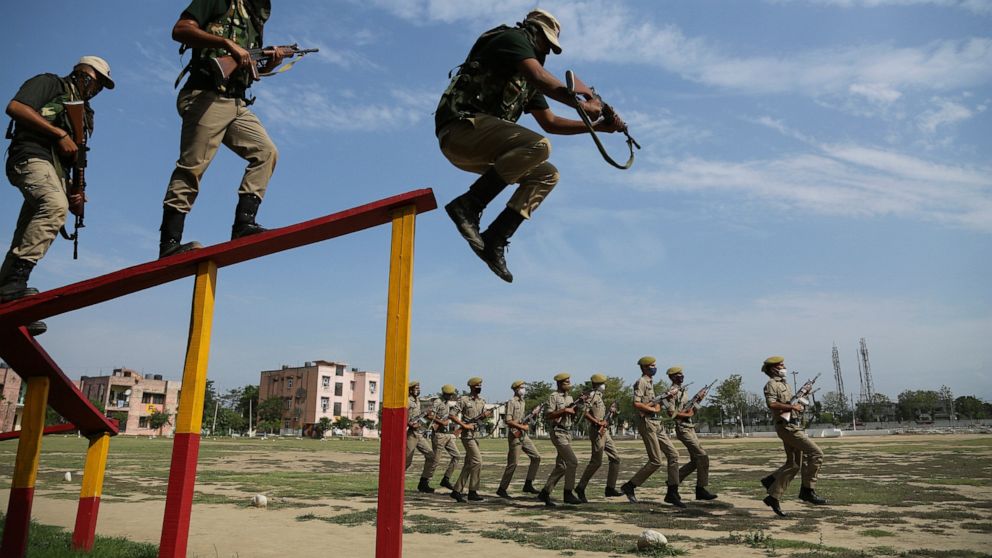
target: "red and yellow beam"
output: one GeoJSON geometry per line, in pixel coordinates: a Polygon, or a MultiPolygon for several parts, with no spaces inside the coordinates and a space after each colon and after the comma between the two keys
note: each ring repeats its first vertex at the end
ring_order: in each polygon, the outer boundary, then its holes
{"type": "Polygon", "coordinates": [[[376,558],[399,558],[402,552],[403,511],[404,501],[408,379],[409,369],[409,345],[416,208],[412,205],[399,208],[392,214],[392,236],[388,293],[383,393],[376,541],[376,558]]]}
{"type": "Polygon", "coordinates": [[[184,558],[186,554],[202,422],[202,416],[206,387],[208,359],[214,307],[217,267],[213,260],[199,263],[194,289],[191,322],[174,441],[159,554],[160,558],[184,558]]]}
{"type": "Polygon", "coordinates": [[[110,435],[106,433],[100,433],[90,438],[85,465],[74,531],[72,537],[72,549],[81,551],[88,552],[92,549],[94,543],[96,526],[109,448],[110,435]]]}
{"type": "Polygon", "coordinates": [[[26,554],[31,511],[44,429],[49,387],[49,378],[37,376],[28,378],[22,420],[22,427],[18,445],[3,537],[0,543],[0,556],[7,558],[23,558],[26,554]]]}

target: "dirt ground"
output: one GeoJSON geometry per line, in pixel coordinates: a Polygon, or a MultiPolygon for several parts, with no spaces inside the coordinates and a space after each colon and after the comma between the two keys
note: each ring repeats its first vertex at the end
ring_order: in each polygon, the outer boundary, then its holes
{"type": "MultiPolygon", "coordinates": [[[[470,553],[474,558],[575,556],[596,557],[635,555],[634,540],[647,527],[669,536],[673,553],[691,556],[932,556],[958,551],[955,556],[986,556],[992,544],[992,435],[936,435],[818,440],[826,455],[817,490],[831,505],[813,507],[797,500],[798,478],[782,500],[789,518],[775,518],[761,502],[763,494],[756,480],[775,469],[782,461],[781,447],[773,440],[703,439],[711,458],[711,489],[721,494],[717,501],[691,501],[693,479],[686,480],[681,491],[690,508],[680,511],[663,503],[663,469],[638,491],[641,505],[602,497],[606,466],[601,467],[587,491],[591,504],[550,509],[518,492],[527,464],[522,462],[510,491],[519,498],[508,502],[493,496],[505,461],[505,440],[484,440],[483,503],[458,504],[442,489],[430,496],[414,491],[422,463],[419,454],[408,475],[405,511],[409,531],[403,537],[404,556],[425,557],[445,553],[470,553]]],[[[189,555],[203,557],[308,556],[374,556],[375,531],[373,521],[378,444],[316,441],[203,440],[196,498],[190,523],[189,555]],[[257,492],[271,498],[267,510],[248,507],[248,499],[257,492]]],[[[158,544],[161,529],[170,440],[113,440],[97,534],[158,544]]],[[[45,438],[33,515],[36,522],[73,528],[85,442],[74,438],[45,438]],[[75,473],[70,484],[60,478],[66,470],[75,473]]],[[[621,483],[644,462],[643,448],[638,441],[622,441],[621,483]]],[[[16,444],[0,445],[0,484],[9,486],[16,444]]],[[[553,466],[554,451],[549,443],[537,444],[544,456],[538,486],[553,466]]],[[[580,475],[588,459],[588,441],[576,440],[580,475]]],[[[0,509],[5,510],[9,491],[0,491],[0,509]]]]}

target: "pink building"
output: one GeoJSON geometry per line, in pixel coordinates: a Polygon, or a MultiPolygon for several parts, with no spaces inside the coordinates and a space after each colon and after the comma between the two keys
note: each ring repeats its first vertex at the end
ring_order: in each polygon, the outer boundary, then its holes
{"type": "Polygon", "coordinates": [[[179,381],[164,380],[162,375],[144,374],[125,368],[114,369],[111,376],[82,376],[77,384],[83,395],[92,401],[100,402],[105,407],[107,416],[120,420],[120,433],[131,435],[171,435],[174,430],[181,386],[179,381]],[[149,417],[156,413],[168,413],[170,421],[161,428],[152,428],[149,417]]]}
{"type": "Polygon", "coordinates": [[[0,432],[7,432],[20,429],[20,424],[23,407],[24,392],[21,379],[6,363],[0,362],[0,432]]]}
{"type": "MultiPolygon", "coordinates": [[[[350,368],[344,363],[317,360],[312,362],[305,362],[301,368],[284,365],[279,370],[261,371],[259,390],[259,404],[270,398],[277,397],[285,401],[281,434],[313,435],[315,425],[324,417],[332,421],[342,417],[354,420],[362,418],[369,419],[377,424],[379,420],[381,381],[379,373],[350,368]]],[[[351,435],[378,437],[377,429],[353,425],[351,435]]]]}

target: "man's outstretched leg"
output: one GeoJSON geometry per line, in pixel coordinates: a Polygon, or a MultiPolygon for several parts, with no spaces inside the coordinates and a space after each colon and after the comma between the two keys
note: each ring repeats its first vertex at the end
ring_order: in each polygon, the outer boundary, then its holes
{"type": "Polygon", "coordinates": [[[483,250],[477,252],[495,274],[506,282],[512,282],[513,278],[512,274],[507,267],[505,257],[505,250],[509,243],[509,239],[516,231],[525,218],[516,211],[507,206],[497,217],[481,236],[485,245],[483,250]]]}
{"type": "Polygon", "coordinates": [[[490,168],[481,175],[471,186],[468,191],[453,200],[445,206],[445,210],[456,226],[459,232],[477,254],[484,250],[484,242],[480,234],[480,221],[483,209],[497,197],[507,185],[494,168],[490,168]]]}

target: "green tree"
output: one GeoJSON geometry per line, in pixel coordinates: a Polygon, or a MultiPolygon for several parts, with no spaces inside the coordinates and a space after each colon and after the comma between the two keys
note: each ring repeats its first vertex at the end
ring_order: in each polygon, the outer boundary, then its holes
{"type": "Polygon", "coordinates": [[[724,422],[730,419],[735,419],[743,416],[744,410],[746,403],[746,395],[742,388],[742,376],[739,374],[733,374],[716,386],[715,393],[712,397],[713,403],[718,407],[721,412],[721,430],[722,432],[724,422]]]}
{"type": "Polygon", "coordinates": [[[989,418],[988,410],[986,403],[974,396],[959,396],[954,401],[954,407],[958,415],[970,419],[980,419],[989,418]]]}
{"type": "Polygon", "coordinates": [[[326,432],[331,429],[332,425],[331,419],[327,417],[322,417],[315,426],[315,430],[318,438],[323,437],[326,432]]]}
{"type": "Polygon", "coordinates": [[[902,420],[918,420],[924,415],[931,419],[939,403],[940,399],[938,392],[931,390],[905,390],[898,395],[898,409],[899,415],[902,420]]]}
{"type": "Polygon", "coordinates": [[[235,410],[247,420],[250,419],[249,412],[253,415],[257,416],[259,405],[259,385],[249,385],[245,386],[239,390],[239,397],[234,405],[235,410]]]}
{"type": "Polygon", "coordinates": [[[335,418],[333,423],[333,427],[344,431],[350,434],[351,428],[354,423],[352,419],[342,416],[335,418]]]}
{"type": "Polygon", "coordinates": [[[838,392],[832,391],[825,394],[821,401],[824,414],[830,414],[832,419],[831,423],[836,424],[839,422],[846,421],[850,414],[848,401],[838,392]]]}
{"type": "Polygon", "coordinates": [[[164,426],[171,423],[170,420],[171,417],[170,413],[156,410],[148,417],[148,423],[150,428],[158,430],[161,437],[164,426]]]}
{"type": "Polygon", "coordinates": [[[259,424],[259,428],[271,433],[279,432],[282,426],[285,403],[283,399],[278,397],[272,397],[261,402],[258,407],[257,412],[257,419],[259,424]],[[261,426],[264,422],[266,427],[261,426]]]}

